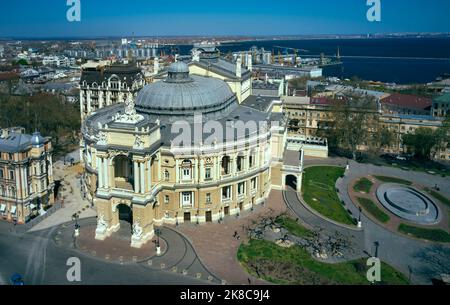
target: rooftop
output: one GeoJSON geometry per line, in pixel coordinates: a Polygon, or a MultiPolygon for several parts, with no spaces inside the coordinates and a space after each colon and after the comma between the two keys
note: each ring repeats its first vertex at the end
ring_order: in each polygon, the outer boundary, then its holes
{"type": "Polygon", "coordinates": [[[401,107],[407,108],[426,109],[432,106],[432,100],[429,98],[414,95],[410,95],[394,93],[387,97],[382,99],[380,103],[385,104],[395,105],[401,107]]]}

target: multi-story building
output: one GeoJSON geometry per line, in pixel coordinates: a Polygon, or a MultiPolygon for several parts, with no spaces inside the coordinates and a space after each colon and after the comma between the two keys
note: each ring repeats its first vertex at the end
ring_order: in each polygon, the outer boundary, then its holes
{"type": "Polygon", "coordinates": [[[54,203],[54,185],[52,169],[52,150],[50,138],[44,138],[37,132],[31,135],[25,134],[21,128],[9,128],[0,131],[0,219],[8,221],[14,221],[20,224],[24,223],[36,216],[45,212],[46,208],[54,203]]]}
{"type": "Polygon", "coordinates": [[[182,62],[176,62],[169,67],[165,81],[155,82],[145,86],[138,94],[135,101],[130,94],[126,103],[107,106],[90,116],[83,122],[82,131],[85,144],[82,151],[85,169],[84,184],[96,206],[98,214],[96,238],[103,239],[119,229],[122,219],[132,224],[131,246],[139,247],[154,235],[154,227],[165,223],[174,224],[185,222],[200,223],[218,221],[229,215],[238,215],[242,212],[264,202],[272,189],[283,189],[289,181],[300,191],[302,172],[302,154],[298,151],[285,151],[286,126],[281,107],[272,103],[268,112],[256,107],[243,106],[238,103],[237,96],[225,81],[215,78],[190,74],[188,65],[182,62]]]}
{"type": "Polygon", "coordinates": [[[434,99],[431,111],[431,115],[437,117],[444,117],[448,115],[450,115],[450,93],[446,93],[434,99]]]}
{"type": "Polygon", "coordinates": [[[80,83],[80,111],[82,121],[92,113],[106,106],[118,103],[122,103],[130,96],[135,97],[137,92],[145,85],[145,79],[141,69],[132,63],[128,64],[108,64],[110,62],[102,61],[100,62],[90,62],[82,66],[82,73],[80,83]]]}
{"type": "MultiPolygon", "coordinates": [[[[323,142],[318,136],[318,131],[328,128],[333,123],[333,104],[338,101],[327,97],[317,97],[313,98],[305,97],[293,97],[287,96],[282,98],[284,110],[288,117],[288,144],[295,142],[299,142],[297,138],[303,138],[308,139],[307,142],[316,141],[323,142]]],[[[378,128],[387,128],[395,134],[395,139],[390,147],[384,147],[381,150],[387,153],[393,153],[398,154],[406,152],[407,148],[402,143],[402,135],[410,133],[414,133],[417,128],[430,128],[434,130],[441,126],[444,118],[427,115],[418,115],[397,113],[400,109],[402,113],[406,106],[398,108],[396,106],[393,108],[384,108],[387,112],[381,112],[377,110],[364,110],[373,113],[373,126],[378,126],[378,128]],[[397,109],[394,114],[392,109],[397,109]]],[[[450,152],[447,147],[441,151],[435,153],[435,158],[442,160],[450,160],[450,152]]],[[[364,150],[370,147],[367,145],[363,145],[358,148],[364,150]]]]}

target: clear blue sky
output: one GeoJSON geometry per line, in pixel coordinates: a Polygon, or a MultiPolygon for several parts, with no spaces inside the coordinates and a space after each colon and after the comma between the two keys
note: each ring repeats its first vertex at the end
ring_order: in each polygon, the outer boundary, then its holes
{"type": "Polygon", "coordinates": [[[138,36],[169,35],[277,35],[322,34],[382,33],[395,32],[450,32],[450,0],[382,0],[382,22],[369,23],[366,18],[367,7],[366,0],[242,0],[238,1],[230,0],[212,1],[196,0],[81,0],[81,22],[70,23],[66,20],[67,0],[5,0],[0,3],[0,37],[11,36],[40,37],[95,36],[130,36],[133,32],[138,36]]]}

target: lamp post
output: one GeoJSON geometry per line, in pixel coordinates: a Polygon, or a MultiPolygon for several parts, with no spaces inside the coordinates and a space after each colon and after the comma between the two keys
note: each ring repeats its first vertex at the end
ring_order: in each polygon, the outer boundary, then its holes
{"type": "Polygon", "coordinates": [[[79,215],[75,214],[72,215],[72,220],[76,221],[75,222],[75,226],[74,235],[75,238],[79,236],[79,232],[80,226],[77,221],[79,217],[79,215]]]}
{"type": "Polygon", "coordinates": [[[362,210],[361,206],[358,207],[359,213],[358,222],[357,227],[359,228],[363,227],[362,226],[361,218],[362,210]]]}
{"type": "Polygon", "coordinates": [[[374,257],[376,257],[377,259],[378,255],[379,242],[377,241],[374,242],[375,248],[375,253],[374,257]]]}
{"type": "Polygon", "coordinates": [[[156,244],[156,252],[157,256],[160,256],[161,255],[160,240],[161,231],[159,228],[155,230],[155,233],[157,237],[156,244]]]}

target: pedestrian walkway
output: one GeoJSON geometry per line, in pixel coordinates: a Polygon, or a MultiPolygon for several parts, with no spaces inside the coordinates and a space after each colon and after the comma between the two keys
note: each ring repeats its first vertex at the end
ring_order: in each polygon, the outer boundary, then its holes
{"type": "Polygon", "coordinates": [[[253,212],[243,212],[239,218],[232,216],[226,217],[221,224],[211,223],[204,224],[197,226],[193,224],[182,225],[177,229],[189,238],[194,246],[197,253],[210,270],[229,284],[238,285],[249,284],[270,284],[248,274],[237,259],[237,252],[240,245],[248,240],[245,228],[260,217],[268,214],[274,216],[279,215],[287,211],[281,195],[281,191],[273,190],[263,206],[257,206],[253,212]],[[239,239],[234,237],[236,231],[239,239]]]}
{"type": "Polygon", "coordinates": [[[96,216],[96,212],[92,207],[91,203],[84,199],[81,194],[81,185],[80,176],[82,169],[80,165],[71,166],[67,165],[64,165],[63,161],[54,162],[54,177],[55,181],[61,181],[62,185],[59,196],[62,207],[51,216],[45,219],[30,230],[30,232],[37,231],[59,225],[72,220],[72,217],[75,213],[80,218],[87,218],[96,216]]]}

